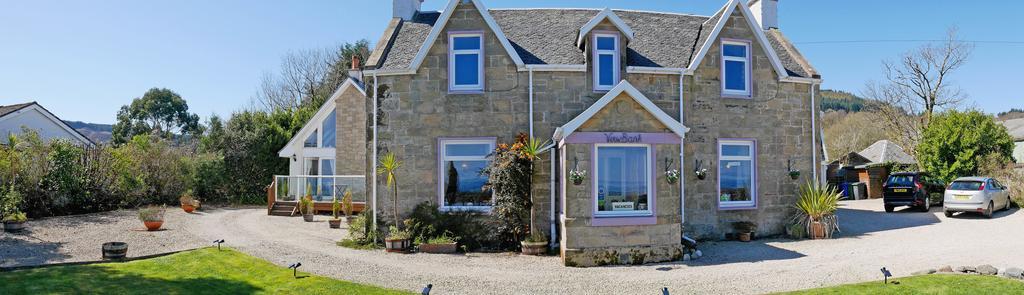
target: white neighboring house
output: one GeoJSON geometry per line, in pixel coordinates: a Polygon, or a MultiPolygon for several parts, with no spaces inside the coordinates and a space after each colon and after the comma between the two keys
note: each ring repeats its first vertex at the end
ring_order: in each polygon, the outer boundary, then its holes
{"type": "Polygon", "coordinates": [[[1013,152],[1013,156],[1018,166],[1024,166],[1024,117],[1019,119],[1014,119],[998,122],[1006,127],[1008,132],[1015,142],[1015,147],[1013,152]]]}
{"type": "Polygon", "coordinates": [[[95,144],[85,136],[61,120],[36,102],[0,106],[0,143],[7,144],[7,135],[12,133],[21,135],[23,130],[22,126],[35,130],[39,135],[41,139],[48,141],[59,138],[67,139],[77,144],[85,146],[94,146],[95,144]]]}

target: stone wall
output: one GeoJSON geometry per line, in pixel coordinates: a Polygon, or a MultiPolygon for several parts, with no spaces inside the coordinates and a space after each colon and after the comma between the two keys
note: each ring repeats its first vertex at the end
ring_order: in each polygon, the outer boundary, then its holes
{"type": "MultiPolygon", "coordinates": [[[[753,99],[723,98],[721,94],[719,46],[713,46],[693,76],[684,76],[684,103],[679,102],[680,76],[661,74],[629,74],[622,70],[622,77],[633,85],[667,114],[678,120],[680,105],[685,109],[685,125],[691,128],[686,138],[684,167],[680,169],[686,182],[686,209],[682,232],[699,238],[720,239],[731,230],[730,222],[748,220],[759,223],[758,235],[783,233],[783,225],[789,216],[798,185],[808,181],[811,175],[810,84],[780,82],[761,46],[741,16],[734,15],[722,32],[722,37],[751,40],[753,44],[753,99]],[[717,206],[717,142],[718,138],[755,138],[758,145],[758,208],[753,210],[720,211],[717,206]],[[709,171],[708,179],[698,181],[693,175],[695,159],[701,161],[709,171]],[[800,179],[790,180],[786,162],[802,172],[800,179]]],[[[405,164],[398,172],[400,183],[400,211],[407,212],[419,202],[438,202],[437,139],[444,137],[497,137],[499,143],[511,141],[516,133],[529,131],[529,73],[517,71],[514,63],[486,25],[472,4],[464,3],[457,7],[450,22],[432,46],[422,65],[414,75],[379,76],[379,83],[389,88],[380,102],[379,153],[394,152],[405,164]],[[485,92],[478,94],[448,94],[447,75],[447,32],[454,30],[484,30],[485,66],[485,92]]],[[[553,131],[581,113],[605,93],[594,92],[589,66],[586,72],[534,72],[534,136],[543,140],[551,137],[553,131]]],[[[538,227],[548,232],[551,213],[550,155],[545,153],[536,164],[533,193],[538,227]]],[[[659,206],[661,213],[674,216],[678,232],[679,208],[678,188],[674,205],[659,206]]],[[[391,200],[381,177],[378,181],[378,198],[391,200]]],[[[378,211],[390,212],[391,201],[381,201],[378,211]]],[[[571,162],[559,163],[559,171],[565,172],[571,162]]],[[[370,164],[365,169],[368,178],[373,172],[370,164]]],[[[372,79],[368,79],[367,91],[372,92],[372,79]]],[[[615,30],[603,23],[599,30],[615,30]]],[[[675,167],[680,167],[677,147],[675,167]]],[[[367,98],[367,109],[373,108],[367,98]]],[[[568,149],[562,153],[577,153],[568,149]]]]}
{"type": "Polygon", "coordinates": [[[366,171],[366,157],[367,153],[365,142],[368,133],[364,127],[367,117],[365,106],[367,98],[354,87],[350,87],[335,100],[336,108],[336,175],[364,175],[366,171]]]}

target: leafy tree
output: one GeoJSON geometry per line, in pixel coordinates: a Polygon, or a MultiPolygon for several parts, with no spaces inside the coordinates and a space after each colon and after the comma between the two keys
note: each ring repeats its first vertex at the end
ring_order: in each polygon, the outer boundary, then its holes
{"type": "Polygon", "coordinates": [[[996,123],[992,118],[977,110],[965,111],[949,110],[934,117],[928,127],[923,130],[921,141],[918,148],[917,159],[923,169],[948,182],[958,177],[974,175],[978,174],[982,157],[990,154],[994,154],[1007,160],[1011,157],[1014,144],[1005,127],[996,123]]]}
{"type": "Polygon", "coordinates": [[[208,118],[203,135],[199,140],[199,145],[200,151],[205,151],[218,152],[223,150],[224,146],[224,139],[226,132],[223,121],[218,115],[214,114],[208,118]]]}
{"type": "Polygon", "coordinates": [[[180,95],[166,88],[151,88],[140,98],[135,98],[130,105],[122,106],[117,115],[117,122],[113,128],[113,141],[117,144],[127,143],[134,135],[151,134],[164,138],[172,138],[178,134],[196,134],[200,130],[199,119],[197,115],[188,112],[188,106],[186,102],[180,95]]]}

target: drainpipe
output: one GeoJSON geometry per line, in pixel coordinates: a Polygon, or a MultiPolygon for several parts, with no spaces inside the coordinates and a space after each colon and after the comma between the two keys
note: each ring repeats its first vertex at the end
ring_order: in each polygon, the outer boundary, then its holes
{"type": "Polygon", "coordinates": [[[372,162],[371,177],[372,187],[371,185],[372,201],[371,207],[372,213],[372,227],[376,232],[377,218],[377,158],[377,142],[378,136],[377,132],[378,118],[378,83],[376,70],[373,74],[373,97],[372,101],[373,123],[372,130],[373,134],[372,141],[372,162]]]}
{"type": "MultiPolygon", "coordinates": [[[[685,222],[685,181],[686,177],[685,170],[685,135],[680,138],[680,152],[679,156],[680,162],[680,175],[679,179],[680,191],[680,208],[681,224],[685,222]]],[[[685,69],[680,70],[679,83],[679,99],[680,103],[679,108],[679,120],[681,124],[685,125],[684,121],[684,83],[685,69]]]]}
{"type": "Polygon", "coordinates": [[[817,149],[818,144],[817,143],[816,120],[816,114],[817,110],[816,106],[815,89],[816,83],[812,82],[810,87],[811,103],[810,110],[811,108],[811,119],[812,147],[812,176],[815,182],[816,183],[820,184],[817,177],[818,173],[817,149]]]}
{"type": "Polygon", "coordinates": [[[529,134],[531,139],[535,138],[534,137],[534,128],[533,112],[534,114],[533,103],[534,94],[533,87],[533,66],[527,66],[528,70],[529,82],[529,134]]]}
{"type": "Polygon", "coordinates": [[[556,195],[556,172],[557,174],[556,165],[556,152],[558,151],[557,147],[553,147],[550,152],[550,189],[550,214],[549,218],[550,224],[549,247],[552,247],[557,244],[556,239],[555,209],[556,195]]]}

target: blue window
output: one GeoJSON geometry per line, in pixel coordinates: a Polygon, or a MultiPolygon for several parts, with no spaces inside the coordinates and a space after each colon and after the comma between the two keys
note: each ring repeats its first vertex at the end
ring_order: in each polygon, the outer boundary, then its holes
{"type": "Polygon", "coordinates": [[[751,84],[749,44],[744,42],[727,41],[723,41],[722,46],[722,90],[723,94],[732,95],[749,96],[751,93],[750,88],[751,84]]]}
{"type": "Polygon", "coordinates": [[[322,134],[321,147],[328,148],[332,148],[336,146],[336,110],[334,110],[325,118],[320,129],[322,134]]]}
{"type": "Polygon", "coordinates": [[[651,215],[650,182],[650,149],[649,145],[623,144],[603,144],[596,147],[597,168],[595,172],[596,181],[595,192],[596,197],[595,211],[597,215],[651,215]]]}
{"type": "Polygon", "coordinates": [[[749,140],[719,140],[719,160],[718,167],[719,177],[718,182],[719,208],[751,208],[755,207],[756,187],[754,142],[749,140]]]}
{"type": "Polygon", "coordinates": [[[440,172],[438,176],[441,184],[440,191],[441,208],[447,210],[474,210],[485,211],[490,210],[492,203],[492,192],[484,189],[488,181],[487,175],[481,172],[489,165],[488,155],[495,149],[495,139],[443,139],[440,143],[440,172]]]}
{"type": "Polygon", "coordinates": [[[618,36],[613,34],[595,34],[595,43],[593,48],[594,54],[594,64],[593,68],[594,78],[594,90],[609,90],[614,87],[619,77],[619,61],[618,36]]]}
{"type": "Polygon", "coordinates": [[[478,33],[454,33],[449,35],[450,48],[449,53],[449,91],[483,91],[483,63],[482,34],[478,33]]]}

